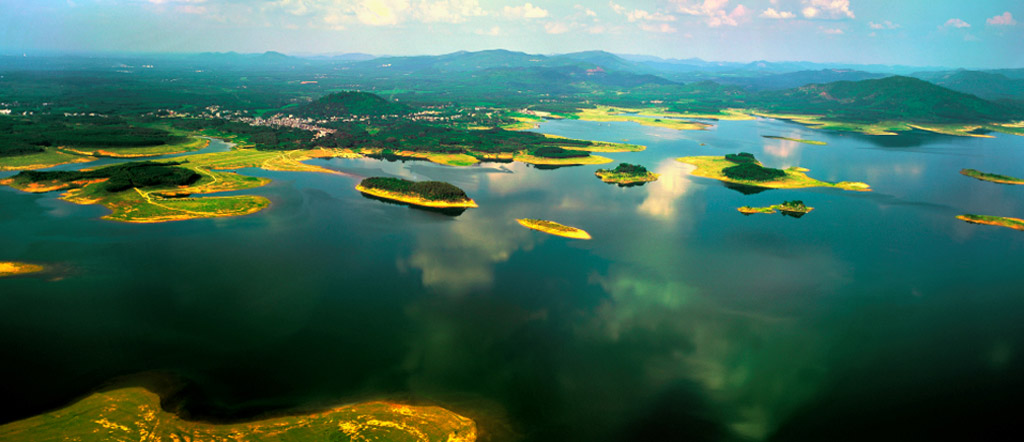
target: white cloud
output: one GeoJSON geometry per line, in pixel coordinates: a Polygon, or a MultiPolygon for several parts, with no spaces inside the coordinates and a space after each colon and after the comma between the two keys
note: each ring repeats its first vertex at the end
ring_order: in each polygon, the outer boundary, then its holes
{"type": "Polygon", "coordinates": [[[822,33],[830,35],[840,35],[844,33],[845,32],[841,29],[837,28],[820,28],[822,32],[822,33]]]}
{"type": "Polygon", "coordinates": [[[524,5],[512,7],[506,6],[504,8],[504,15],[515,18],[543,18],[548,16],[549,12],[542,8],[535,6],[530,3],[525,3],[524,5]]]}
{"type": "Polygon", "coordinates": [[[706,23],[709,27],[730,26],[737,26],[741,20],[748,15],[748,10],[744,5],[740,4],[728,12],[728,6],[729,0],[705,0],[701,3],[691,6],[688,2],[681,0],[673,0],[677,5],[677,11],[683,14],[706,17],[706,23]]]}
{"type": "Polygon", "coordinates": [[[473,32],[478,35],[491,36],[498,36],[501,32],[500,27],[496,26],[486,30],[477,30],[473,32]]]}
{"type": "Polygon", "coordinates": [[[569,31],[570,30],[569,26],[562,22],[550,22],[545,24],[545,31],[549,34],[561,34],[569,31]]]}
{"type": "Polygon", "coordinates": [[[986,23],[990,25],[1003,26],[1013,26],[1017,24],[1011,13],[1007,11],[1000,15],[997,15],[986,20],[986,23]]]}
{"type": "Polygon", "coordinates": [[[584,13],[586,16],[591,17],[596,17],[597,13],[591,9],[588,8],[580,4],[576,4],[575,6],[574,4],[574,9],[578,10],[584,13]]]}
{"type": "Polygon", "coordinates": [[[887,20],[880,23],[869,22],[869,27],[872,29],[897,29],[901,27],[901,25],[892,22],[887,20]]]}
{"type": "Polygon", "coordinates": [[[958,18],[951,18],[944,23],[943,27],[966,28],[970,27],[970,24],[958,18]]]}
{"type": "Polygon", "coordinates": [[[805,18],[840,19],[848,18],[852,19],[856,17],[850,8],[849,0],[803,0],[802,2],[805,6],[801,11],[805,18]]]}
{"type": "Polygon", "coordinates": [[[467,17],[481,16],[486,15],[485,11],[480,7],[478,0],[441,0],[432,2],[426,1],[421,2],[418,6],[417,16],[424,22],[435,22],[458,23],[466,21],[467,17]]]}
{"type": "Polygon", "coordinates": [[[765,18],[774,19],[790,19],[795,18],[795,14],[791,12],[787,11],[778,11],[773,8],[765,9],[759,17],[765,18]]]}
{"type": "Polygon", "coordinates": [[[409,11],[410,5],[407,0],[363,0],[352,9],[358,21],[362,23],[375,26],[394,25],[402,21],[403,15],[409,11]]]}
{"type": "Polygon", "coordinates": [[[677,29],[668,23],[662,22],[660,23],[642,23],[638,26],[643,30],[648,32],[667,33],[673,33],[677,31],[677,29]]]}

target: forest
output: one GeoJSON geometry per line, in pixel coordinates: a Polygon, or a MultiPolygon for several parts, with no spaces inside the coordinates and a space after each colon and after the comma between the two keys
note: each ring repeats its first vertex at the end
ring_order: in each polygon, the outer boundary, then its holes
{"type": "Polygon", "coordinates": [[[106,192],[115,193],[134,188],[181,186],[190,185],[201,179],[201,175],[190,169],[178,166],[182,163],[160,163],[145,161],[119,164],[88,171],[23,171],[14,177],[16,181],[39,182],[55,182],[66,183],[87,180],[107,179],[103,188],[106,192]]]}
{"type": "Polygon", "coordinates": [[[372,177],[362,180],[360,185],[367,188],[399,193],[412,194],[427,200],[438,201],[457,202],[466,201],[468,197],[464,191],[458,187],[446,182],[434,181],[415,182],[398,178],[386,177],[372,177]]]}
{"type": "Polygon", "coordinates": [[[118,117],[106,117],[84,116],[69,117],[50,115],[40,116],[8,116],[0,117],[0,156],[14,156],[41,152],[47,147],[95,148],[102,147],[147,147],[184,142],[187,138],[174,135],[164,130],[131,125],[128,121],[118,117]]]}

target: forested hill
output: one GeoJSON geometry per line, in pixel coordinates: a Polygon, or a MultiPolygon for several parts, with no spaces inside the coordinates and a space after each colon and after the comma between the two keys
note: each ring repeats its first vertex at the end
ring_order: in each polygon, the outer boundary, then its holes
{"type": "Polygon", "coordinates": [[[322,97],[312,102],[295,108],[289,109],[289,113],[300,116],[318,118],[342,117],[351,115],[360,116],[401,115],[411,113],[412,109],[406,105],[390,101],[371,93],[351,91],[333,93],[322,97]]]}
{"type": "Polygon", "coordinates": [[[820,114],[829,119],[869,123],[888,120],[924,123],[948,123],[1005,121],[1020,117],[1020,110],[981,99],[976,96],[954,91],[916,78],[893,76],[888,78],[857,81],[842,81],[831,83],[809,85],[793,89],[757,94],[756,107],[779,113],[820,114]]]}

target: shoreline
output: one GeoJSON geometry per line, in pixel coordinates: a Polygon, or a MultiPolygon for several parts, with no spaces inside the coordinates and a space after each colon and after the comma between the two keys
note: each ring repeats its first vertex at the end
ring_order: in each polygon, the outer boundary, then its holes
{"type": "Polygon", "coordinates": [[[553,221],[534,219],[515,219],[519,224],[526,228],[557,236],[565,237],[567,238],[588,240],[592,239],[591,235],[584,230],[570,226],[563,225],[553,221]]]}

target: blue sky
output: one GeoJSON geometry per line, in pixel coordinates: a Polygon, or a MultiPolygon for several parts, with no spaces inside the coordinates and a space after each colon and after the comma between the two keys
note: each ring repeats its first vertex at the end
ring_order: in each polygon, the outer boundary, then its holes
{"type": "Polygon", "coordinates": [[[559,53],[597,49],[614,52],[680,58],[698,57],[715,61],[792,60],[971,67],[1024,67],[1024,4],[1021,0],[613,0],[609,1],[551,0],[511,1],[467,0],[0,0],[0,53],[122,51],[133,52],[276,51],[293,54],[360,52],[397,55],[430,54],[499,48],[535,53],[559,53]]]}

